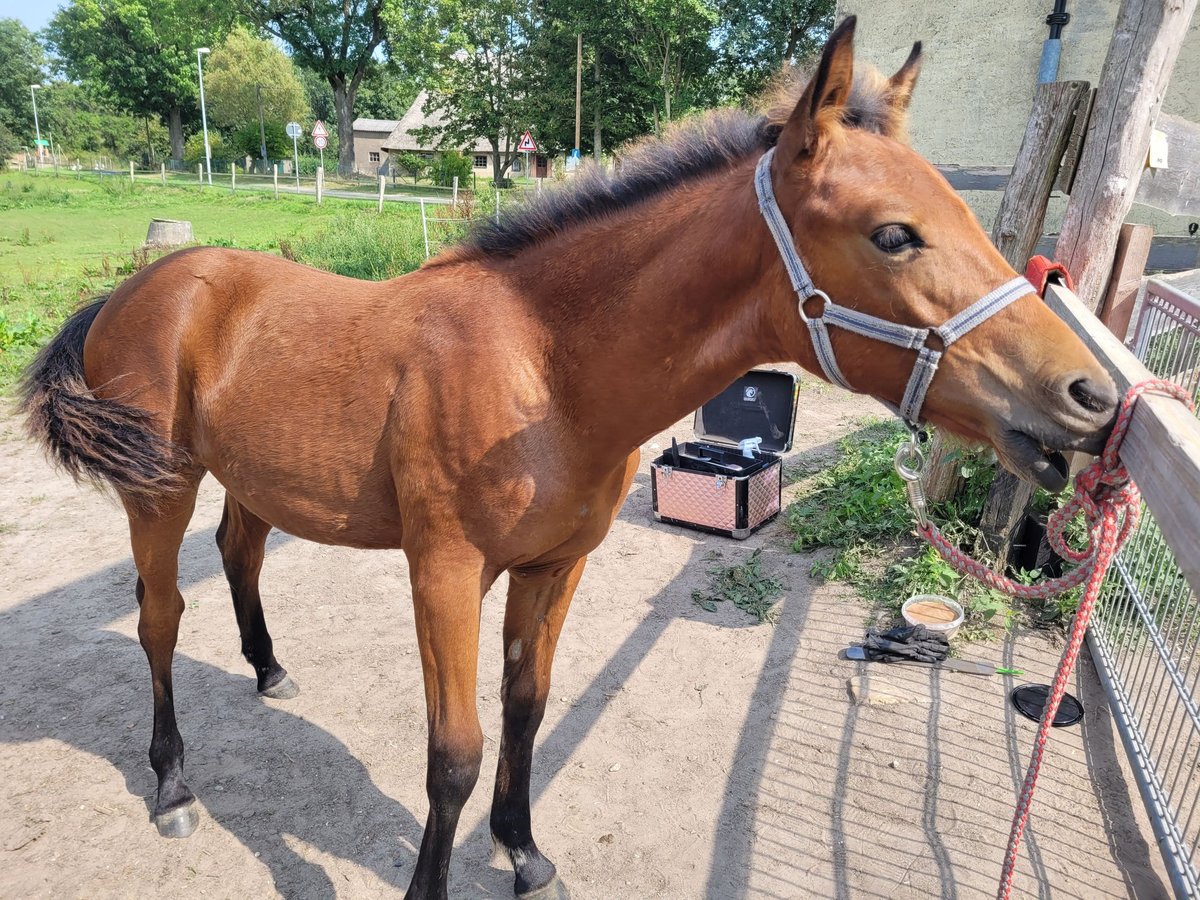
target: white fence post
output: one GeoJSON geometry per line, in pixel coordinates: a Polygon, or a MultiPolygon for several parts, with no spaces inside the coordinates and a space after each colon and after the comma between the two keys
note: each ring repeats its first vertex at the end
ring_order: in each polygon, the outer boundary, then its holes
{"type": "Polygon", "coordinates": [[[165,162],[160,163],[160,176],[162,185],[166,186],[167,182],[165,162]]]}
{"type": "Polygon", "coordinates": [[[231,193],[236,193],[236,163],[231,163],[231,193]]]}
{"type": "Polygon", "coordinates": [[[379,178],[378,207],[378,211],[382,213],[384,205],[384,196],[386,180],[384,175],[380,175],[379,178]]]}
{"type": "Polygon", "coordinates": [[[542,188],[543,178],[540,177],[536,179],[536,183],[535,194],[540,195],[542,188]]]}
{"type": "Polygon", "coordinates": [[[129,165],[130,182],[133,184],[135,179],[135,174],[134,164],[133,160],[130,160],[129,165]]]}
{"type": "Polygon", "coordinates": [[[277,165],[271,164],[272,171],[273,183],[274,197],[278,199],[278,192],[279,188],[278,183],[278,169],[277,165]]]}
{"type": "Polygon", "coordinates": [[[430,255],[426,203],[424,197],[420,200],[420,204],[425,250],[425,258],[427,259],[430,255]]]}
{"type": "Polygon", "coordinates": [[[203,163],[198,163],[197,169],[198,173],[198,181],[201,187],[203,187],[203,180],[204,182],[203,173],[203,163]]]}
{"type": "Polygon", "coordinates": [[[500,224],[501,191],[497,188],[496,192],[495,219],[496,224],[500,224]]]}
{"type": "Polygon", "coordinates": [[[459,176],[453,176],[452,195],[452,206],[457,206],[457,200],[459,184],[459,176]]]}
{"type": "Polygon", "coordinates": [[[316,173],[316,201],[318,205],[322,205],[323,195],[323,184],[324,170],[323,166],[318,166],[316,173]]]}

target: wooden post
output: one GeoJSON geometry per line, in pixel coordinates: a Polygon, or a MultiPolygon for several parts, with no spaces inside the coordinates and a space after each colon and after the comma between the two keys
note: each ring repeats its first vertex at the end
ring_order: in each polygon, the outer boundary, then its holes
{"type": "Polygon", "coordinates": [[[501,191],[497,188],[496,192],[495,219],[496,224],[500,224],[501,191]]]}
{"type": "Polygon", "coordinates": [[[323,201],[323,177],[324,173],[323,166],[318,166],[316,173],[316,201],[318,205],[321,205],[323,201]]]}
{"type": "Polygon", "coordinates": [[[1149,255],[1153,234],[1152,226],[1125,223],[1121,228],[1118,239],[1114,265],[1100,313],[1100,319],[1119,340],[1125,341],[1149,255]]]}
{"type": "Polygon", "coordinates": [[[428,259],[430,254],[427,220],[427,212],[425,200],[422,198],[420,201],[420,209],[422,222],[425,254],[425,258],[428,259]]]}
{"type": "Polygon", "coordinates": [[[129,165],[129,171],[131,186],[135,181],[135,169],[133,160],[130,160],[129,165]]]}
{"type": "MultiPolygon", "coordinates": [[[[1039,85],[1032,114],[993,228],[993,241],[1009,263],[1022,272],[1042,233],[1045,210],[1078,114],[1086,114],[1089,89],[1087,82],[1060,82],[1039,85]]],[[[1001,569],[1007,563],[1017,531],[1022,524],[1034,492],[1034,487],[1006,470],[998,469],[983,509],[980,528],[986,549],[994,553],[1001,569]]]]}
{"type": "Polygon", "coordinates": [[[459,176],[453,176],[452,195],[452,206],[456,207],[458,194],[459,182],[459,176]]]}
{"type": "Polygon", "coordinates": [[[167,182],[165,162],[160,163],[160,176],[162,185],[166,186],[167,182]]]}
{"type": "Polygon", "coordinates": [[[198,163],[197,172],[198,170],[198,182],[202,188],[204,181],[203,174],[203,163],[198,163]]]}
{"type": "Polygon", "coordinates": [[[278,196],[279,187],[278,180],[278,166],[272,163],[271,169],[272,167],[273,187],[274,196],[277,200],[278,196]]]}
{"type": "Polygon", "coordinates": [[[384,175],[380,175],[379,178],[378,207],[378,212],[382,214],[384,206],[384,197],[386,180],[384,175]]]}
{"type": "Polygon", "coordinates": [[[1078,295],[1093,312],[1100,306],[1110,274],[1120,227],[1132,205],[1149,148],[1150,137],[1174,66],[1198,0],[1122,0],[1102,72],[1089,127],[1054,257],[1072,272],[1078,295]]]}
{"type": "Polygon", "coordinates": [[[236,163],[231,163],[231,169],[230,173],[231,177],[231,193],[236,193],[236,163]]]}

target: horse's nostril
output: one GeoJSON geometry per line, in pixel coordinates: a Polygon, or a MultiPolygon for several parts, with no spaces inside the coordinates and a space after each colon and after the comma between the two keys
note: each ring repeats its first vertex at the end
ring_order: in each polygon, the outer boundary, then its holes
{"type": "Polygon", "coordinates": [[[1109,413],[1115,408],[1117,401],[1115,387],[1108,381],[1099,381],[1085,377],[1073,381],[1068,388],[1068,393],[1074,401],[1088,411],[1095,413],[1109,413]]]}

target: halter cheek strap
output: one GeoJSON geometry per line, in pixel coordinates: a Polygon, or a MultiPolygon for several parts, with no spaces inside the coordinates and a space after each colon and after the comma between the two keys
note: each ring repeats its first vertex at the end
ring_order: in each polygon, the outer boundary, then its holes
{"type": "Polygon", "coordinates": [[[799,313],[809,330],[818,362],[829,381],[849,390],[855,390],[838,367],[828,328],[832,325],[899,347],[919,351],[897,413],[912,427],[917,427],[926,395],[942,356],[952,343],[1018,299],[1037,292],[1024,277],[1016,277],[990,292],[939,326],[931,328],[913,328],[835,304],[826,293],[815,287],[792,241],[791,233],[774,196],[770,167],[774,152],[772,147],[759,159],[755,174],[755,186],[761,213],[775,242],[792,285],[799,299],[799,313]],[[809,316],[804,312],[804,302],[819,296],[825,305],[819,315],[809,316]],[[941,340],[941,350],[928,346],[931,335],[941,340]]]}

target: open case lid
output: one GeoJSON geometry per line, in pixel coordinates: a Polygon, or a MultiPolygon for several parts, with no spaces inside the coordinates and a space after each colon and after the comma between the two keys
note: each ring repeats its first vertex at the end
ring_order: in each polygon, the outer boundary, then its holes
{"type": "Polygon", "coordinates": [[[761,437],[760,450],[774,453],[785,452],[791,448],[796,407],[798,378],[791,374],[774,370],[756,369],[741,377],[695,412],[694,431],[698,440],[734,446],[746,438],[761,437]]]}

